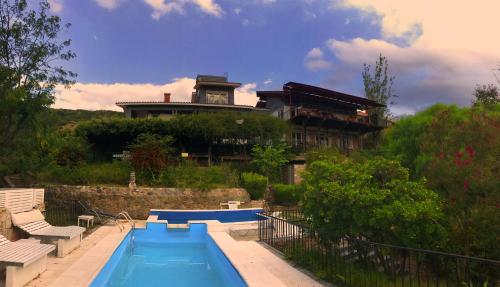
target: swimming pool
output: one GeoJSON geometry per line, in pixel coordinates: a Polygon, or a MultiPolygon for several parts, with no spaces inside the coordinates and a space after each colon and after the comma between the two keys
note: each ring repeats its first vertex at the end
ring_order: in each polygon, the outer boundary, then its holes
{"type": "Polygon", "coordinates": [[[208,234],[206,224],[190,224],[189,229],[167,229],[166,224],[154,223],[148,223],[146,229],[135,229],[127,235],[92,283],[90,287],[107,286],[119,286],[123,287],[134,286],[176,286],[181,287],[186,286],[233,286],[238,287],[247,286],[239,274],[208,234]]]}
{"type": "Polygon", "coordinates": [[[261,208],[253,208],[251,209],[223,210],[155,210],[151,210],[149,214],[158,216],[158,220],[168,220],[169,223],[177,224],[181,224],[186,223],[190,220],[217,220],[222,223],[237,222],[256,221],[260,219],[257,214],[263,211],[261,208]]]}

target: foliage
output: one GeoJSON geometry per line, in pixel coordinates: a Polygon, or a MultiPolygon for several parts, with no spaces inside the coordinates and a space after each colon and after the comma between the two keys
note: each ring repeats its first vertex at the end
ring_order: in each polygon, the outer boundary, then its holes
{"type": "Polygon", "coordinates": [[[82,164],[72,167],[53,164],[46,166],[38,175],[38,179],[41,184],[57,184],[80,185],[128,185],[130,172],[132,169],[129,163],[125,161],[114,161],[110,163],[102,163],[82,164]]]}
{"type": "Polygon", "coordinates": [[[500,104],[495,106],[465,109],[462,117],[455,119],[448,113],[441,113],[436,116],[426,133],[421,144],[422,152],[429,156],[429,161],[423,173],[428,179],[429,186],[440,193],[446,201],[446,209],[448,216],[453,240],[458,252],[468,255],[484,256],[496,258],[500,258],[500,249],[495,244],[489,247],[485,246],[485,242],[500,239],[500,227],[497,218],[499,214],[500,192],[497,188],[500,184],[500,104]]]}
{"type": "Polygon", "coordinates": [[[443,235],[443,231],[439,223],[442,219],[441,205],[437,194],[425,187],[424,182],[414,182],[409,180],[408,169],[401,166],[398,162],[377,157],[361,163],[345,160],[335,163],[325,160],[317,161],[310,163],[304,175],[303,185],[305,190],[303,202],[303,209],[306,216],[310,217],[313,225],[321,234],[335,241],[345,236],[363,238],[373,241],[425,248],[436,247],[443,235]]]}
{"type": "Polygon", "coordinates": [[[287,145],[281,143],[274,146],[269,145],[265,146],[255,145],[252,149],[252,156],[253,158],[250,164],[251,164],[258,173],[265,175],[272,181],[278,181],[281,176],[282,169],[289,161],[289,149],[287,145]]]}
{"type": "Polygon", "coordinates": [[[302,186],[298,185],[288,184],[273,184],[271,187],[271,191],[273,192],[274,204],[285,205],[297,205],[301,199],[303,194],[302,186]]]}
{"type": "Polygon", "coordinates": [[[167,120],[157,118],[149,119],[98,119],[79,124],[76,130],[77,134],[84,136],[94,147],[94,151],[99,154],[108,154],[125,149],[140,133],[149,133],[161,136],[168,135],[175,139],[175,145],[178,149],[190,151],[202,151],[206,153],[211,146],[226,146],[233,147],[244,141],[249,145],[256,144],[263,144],[269,142],[279,142],[287,128],[286,122],[266,114],[248,113],[229,113],[204,113],[189,115],[179,115],[174,118],[167,120]],[[236,119],[244,119],[244,124],[240,125],[236,123],[236,119]]]}
{"type": "MultiPolygon", "coordinates": [[[[52,94],[56,84],[70,85],[76,74],[61,67],[60,63],[74,58],[75,54],[69,48],[71,40],[60,40],[60,33],[70,26],[63,25],[59,17],[49,14],[49,3],[45,0],[40,1],[38,10],[30,10],[26,0],[0,0],[0,130],[0,161],[5,161],[9,153],[9,148],[16,148],[23,141],[18,141],[22,130],[37,130],[37,116],[54,102],[54,98],[52,94]]],[[[23,134],[23,136],[33,135],[37,132],[23,134]]]]}
{"type": "Polygon", "coordinates": [[[426,153],[422,149],[422,145],[426,134],[431,125],[439,114],[447,114],[451,125],[452,125],[458,120],[464,117],[465,109],[452,105],[448,106],[443,104],[436,104],[426,109],[411,116],[402,117],[396,124],[385,131],[383,137],[380,148],[383,152],[384,156],[390,158],[396,158],[406,167],[410,169],[411,178],[415,179],[421,177],[424,170],[429,160],[431,155],[426,153]]]}
{"type": "Polygon", "coordinates": [[[153,134],[145,133],[138,136],[133,144],[130,145],[130,161],[135,170],[140,173],[155,180],[162,169],[166,167],[169,154],[172,150],[171,145],[173,141],[171,137],[167,136],[161,137],[153,134]]]}
{"type": "Polygon", "coordinates": [[[205,167],[197,166],[193,161],[185,161],[177,166],[169,166],[165,169],[162,172],[159,179],[159,185],[167,187],[190,188],[194,188],[204,190],[215,188],[227,188],[236,187],[238,184],[238,175],[235,170],[226,165],[205,167]]]}
{"type": "Polygon", "coordinates": [[[308,150],[305,155],[305,159],[307,163],[308,163],[320,160],[330,160],[337,161],[335,160],[345,159],[345,155],[341,153],[339,149],[338,148],[326,147],[316,149],[308,150]]]}
{"type": "Polygon", "coordinates": [[[492,105],[499,104],[500,102],[500,89],[497,87],[493,85],[485,85],[481,86],[477,85],[475,89],[473,94],[475,98],[474,102],[473,103],[475,106],[480,105],[490,106],[492,105]]]}
{"type": "Polygon", "coordinates": [[[247,191],[250,195],[251,199],[261,199],[264,195],[266,191],[267,187],[268,181],[267,177],[264,176],[256,173],[249,172],[245,172],[241,174],[241,184],[247,191]]]}
{"type": "Polygon", "coordinates": [[[90,154],[90,149],[87,143],[83,138],[74,136],[72,133],[63,131],[52,133],[49,139],[48,145],[45,149],[49,155],[49,160],[56,164],[60,166],[64,166],[73,167],[80,164],[84,163],[89,160],[90,154]]]}
{"type": "Polygon", "coordinates": [[[394,77],[388,75],[388,62],[386,58],[380,54],[377,60],[372,75],[371,66],[372,65],[364,64],[364,69],[362,75],[365,92],[365,96],[369,99],[385,105],[386,107],[375,108],[373,113],[377,116],[377,120],[380,125],[383,125],[390,114],[390,111],[387,105],[393,104],[392,99],[396,98],[392,88],[394,77]]]}

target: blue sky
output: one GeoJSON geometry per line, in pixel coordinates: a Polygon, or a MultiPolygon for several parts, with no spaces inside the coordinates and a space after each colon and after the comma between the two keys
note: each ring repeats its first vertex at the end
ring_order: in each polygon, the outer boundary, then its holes
{"type": "MultiPolygon", "coordinates": [[[[443,29],[436,19],[422,8],[431,7],[432,1],[422,0],[423,6],[416,7],[401,5],[398,1],[337,0],[115,0],[51,0],[52,10],[72,26],[63,36],[73,39],[72,49],[77,53],[77,58],[68,64],[68,68],[78,73],[77,84],[70,90],[58,88],[56,107],[99,109],[118,109],[113,103],[120,100],[149,100],[160,99],[163,92],[172,92],[175,100],[187,100],[192,89],[192,82],[196,74],[229,74],[230,79],[244,84],[237,95],[241,104],[254,104],[256,90],[280,89],[285,82],[294,81],[317,85],[363,96],[361,74],[363,63],[374,63],[379,53],[383,53],[389,60],[391,72],[396,78],[395,88],[399,96],[399,105],[393,108],[397,114],[410,113],[438,101],[463,105],[470,103],[470,94],[474,85],[493,82],[491,69],[500,58],[487,39],[480,38],[475,47],[465,43],[458,37],[467,38],[467,34],[457,33],[456,41],[441,41],[439,37],[443,29]]],[[[470,7],[461,7],[466,11],[479,17],[497,4],[489,2],[493,6],[472,12],[470,7]]],[[[459,24],[461,14],[457,12],[456,19],[459,24]]],[[[446,37],[452,37],[454,33],[446,33],[446,37]]],[[[461,29],[455,25],[452,29],[461,29]]]]}

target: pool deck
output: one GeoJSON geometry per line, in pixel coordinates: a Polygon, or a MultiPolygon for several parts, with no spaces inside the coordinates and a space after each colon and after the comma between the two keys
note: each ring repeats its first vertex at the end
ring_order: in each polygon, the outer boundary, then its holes
{"type": "MultiPolygon", "coordinates": [[[[232,263],[250,287],[307,286],[325,286],[289,264],[283,259],[256,241],[237,241],[227,233],[231,226],[252,226],[250,222],[241,224],[237,223],[227,224],[212,221],[207,223],[209,234],[232,263]]],[[[88,286],[106,263],[128,232],[129,226],[123,233],[116,225],[106,225],[99,228],[84,239],[80,248],[63,258],[49,257],[47,264],[47,271],[26,286],[33,287],[43,287],[47,286],[56,287],[75,287],[88,286]]],[[[138,227],[144,226],[144,221],[136,226],[138,227]]]]}

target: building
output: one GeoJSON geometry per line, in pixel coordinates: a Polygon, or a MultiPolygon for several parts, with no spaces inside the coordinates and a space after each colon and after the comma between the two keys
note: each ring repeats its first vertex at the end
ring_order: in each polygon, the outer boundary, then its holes
{"type": "Polygon", "coordinates": [[[198,75],[196,79],[195,90],[192,94],[191,98],[191,102],[171,102],[171,93],[165,93],[163,101],[118,102],[116,104],[122,108],[127,118],[150,118],[154,117],[167,118],[180,114],[189,114],[201,112],[219,112],[224,111],[247,112],[267,112],[266,109],[243,105],[236,105],[234,102],[234,90],[242,85],[241,83],[229,82],[226,76],[198,75]]]}
{"type": "Polygon", "coordinates": [[[385,126],[374,114],[368,113],[372,109],[385,106],[371,100],[313,86],[288,81],[283,87],[283,91],[257,91],[259,100],[256,106],[260,108],[268,109],[273,115],[289,122],[293,128],[289,138],[292,146],[301,151],[317,147],[337,147],[341,150],[346,151],[363,148],[363,140],[365,134],[382,130],[385,126]]]}

